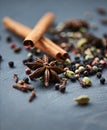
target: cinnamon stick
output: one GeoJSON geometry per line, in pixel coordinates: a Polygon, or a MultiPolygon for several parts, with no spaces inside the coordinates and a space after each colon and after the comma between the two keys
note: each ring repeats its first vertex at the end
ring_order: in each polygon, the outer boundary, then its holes
{"type": "MultiPolygon", "coordinates": [[[[47,45],[47,43],[49,47],[48,48],[49,50],[51,46],[53,49],[53,51],[57,50],[61,53],[61,58],[64,59],[68,58],[68,54],[65,50],[61,48],[52,41],[49,39],[45,37],[42,37],[40,40],[41,42],[47,45]]],[[[50,51],[51,51],[51,50],[50,49],[50,51]]],[[[55,52],[53,52],[53,53],[54,53],[55,52]]]]}
{"type": "MultiPolygon", "coordinates": [[[[34,44],[35,47],[38,48],[44,52],[48,53],[48,54],[57,59],[60,58],[66,59],[64,58],[68,57],[68,53],[64,50],[54,43],[49,39],[45,37],[41,37],[40,41],[39,41],[35,43],[34,44]]],[[[8,17],[6,17],[3,19],[3,23],[6,28],[14,33],[19,36],[23,38],[25,38],[32,30],[32,29],[20,23],[15,21],[8,17]]]]}
{"type": "Polygon", "coordinates": [[[14,33],[19,36],[23,38],[25,38],[31,31],[32,30],[28,27],[20,23],[15,21],[8,17],[6,17],[3,19],[3,23],[5,27],[6,28],[14,33]]]}
{"type": "Polygon", "coordinates": [[[49,12],[45,14],[38,22],[30,33],[28,34],[23,43],[24,45],[33,44],[37,42],[44,34],[47,30],[53,21],[54,19],[54,14],[49,12]]]}

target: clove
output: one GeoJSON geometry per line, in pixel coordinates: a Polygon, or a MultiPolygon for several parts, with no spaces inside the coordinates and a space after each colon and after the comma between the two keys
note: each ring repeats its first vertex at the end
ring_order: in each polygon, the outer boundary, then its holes
{"type": "Polygon", "coordinates": [[[15,82],[16,83],[17,83],[19,79],[17,74],[15,74],[14,73],[13,78],[15,82]]]}
{"type": "Polygon", "coordinates": [[[67,78],[63,78],[62,81],[62,83],[59,87],[60,92],[64,93],[66,89],[67,78]]]}
{"type": "Polygon", "coordinates": [[[31,91],[35,89],[29,85],[28,84],[23,81],[25,80],[19,80],[15,85],[14,83],[13,88],[15,88],[24,92],[27,92],[28,90],[31,91]]]}
{"type": "Polygon", "coordinates": [[[29,102],[32,102],[36,96],[36,94],[34,90],[33,89],[29,98],[29,102]]]}

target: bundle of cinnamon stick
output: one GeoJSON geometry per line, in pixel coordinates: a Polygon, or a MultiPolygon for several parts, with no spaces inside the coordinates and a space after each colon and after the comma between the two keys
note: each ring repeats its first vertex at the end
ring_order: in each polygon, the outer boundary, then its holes
{"type": "Polygon", "coordinates": [[[23,45],[28,46],[26,45],[35,46],[37,48],[38,48],[44,52],[48,54],[54,58],[57,59],[65,59],[69,57],[68,53],[53,42],[49,39],[48,38],[43,36],[44,34],[47,30],[53,21],[55,17],[53,13],[49,12],[47,13],[43,16],[42,17],[38,22],[33,29],[30,28],[16,21],[15,21],[8,17],[6,17],[3,19],[3,23],[6,28],[16,34],[22,37],[23,39],[24,37],[23,45]]]}

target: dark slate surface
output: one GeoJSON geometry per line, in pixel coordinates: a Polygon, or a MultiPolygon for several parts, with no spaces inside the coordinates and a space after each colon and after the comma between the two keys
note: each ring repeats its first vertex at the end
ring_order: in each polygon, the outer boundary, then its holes
{"type": "MultiPolygon", "coordinates": [[[[32,81],[32,85],[36,88],[37,94],[37,99],[30,103],[29,104],[28,100],[30,93],[25,94],[20,92],[16,90],[11,87],[14,82],[12,77],[14,73],[18,73],[20,79],[26,76],[24,72],[26,67],[22,64],[22,60],[26,57],[28,52],[23,48],[20,54],[16,54],[13,53],[5,39],[7,35],[11,35],[14,42],[18,45],[22,46],[22,39],[14,35],[6,30],[2,25],[2,17],[9,16],[18,21],[21,22],[30,27],[33,27],[35,24],[44,13],[48,11],[52,11],[56,16],[56,22],[61,22],[69,18],[85,18],[84,13],[88,11],[93,14],[93,19],[88,22],[97,22],[99,26],[99,30],[93,32],[98,36],[102,36],[103,32],[107,32],[107,27],[102,26],[98,21],[100,17],[95,11],[96,7],[99,6],[107,7],[107,0],[74,0],[76,1],[70,0],[21,0],[0,0],[0,33],[1,37],[0,44],[0,53],[3,57],[3,61],[0,66],[0,130],[107,130],[107,84],[101,86],[97,78],[95,77],[91,77],[93,84],[91,88],[85,89],[81,88],[79,83],[72,83],[68,82],[67,89],[65,94],[61,94],[61,93],[57,91],[56,92],[52,86],[48,89],[44,88],[39,81],[33,82],[32,81]],[[82,94],[86,94],[89,95],[91,100],[89,105],[83,107],[76,104],[72,99],[82,94]],[[15,68],[11,70],[8,66],[8,61],[13,60],[15,63],[15,68]]],[[[103,76],[107,77],[107,71],[105,71],[103,76]]]]}

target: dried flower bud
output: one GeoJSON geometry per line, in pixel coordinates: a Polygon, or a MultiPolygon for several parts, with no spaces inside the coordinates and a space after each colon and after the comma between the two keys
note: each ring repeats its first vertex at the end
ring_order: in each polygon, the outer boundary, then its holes
{"type": "Polygon", "coordinates": [[[29,102],[32,102],[36,96],[36,94],[34,90],[31,92],[31,94],[29,98],[29,102]]]}

